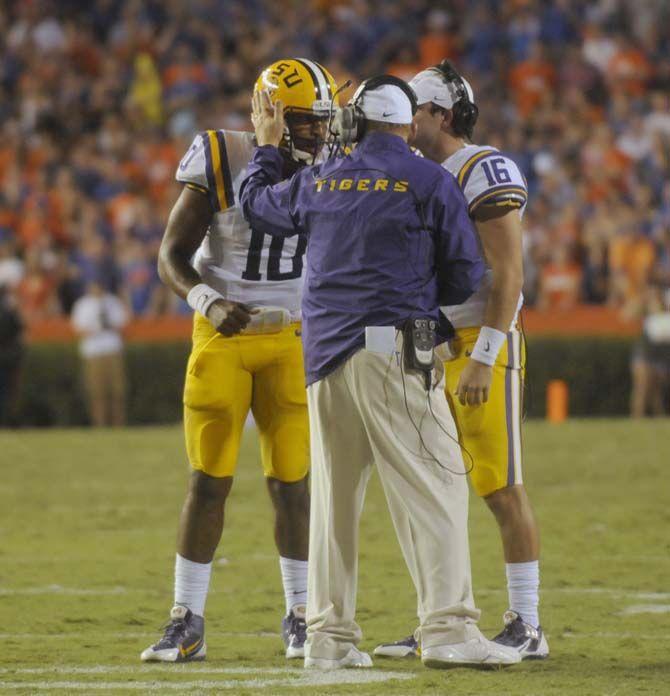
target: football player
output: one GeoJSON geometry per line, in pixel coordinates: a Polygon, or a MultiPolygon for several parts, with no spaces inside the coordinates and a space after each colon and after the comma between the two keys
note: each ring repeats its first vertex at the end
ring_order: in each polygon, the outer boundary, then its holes
{"type": "MultiPolygon", "coordinates": [[[[476,493],[483,498],[499,523],[506,566],[509,601],[502,632],[493,640],[516,648],[524,659],[548,657],[549,649],[538,618],[539,586],[539,532],[522,479],[521,450],[522,390],[525,366],[524,340],[516,321],[523,302],[522,231],[521,219],[527,202],[527,185],[516,164],[492,146],[472,144],[472,133],[478,114],[471,87],[446,60],[439,65],[420,72],[410,82],[418,97],[419,108],[415,120],[417,134],[413,144],[427,157],[442,164],[456,179],[465,196],[489,268],[479,288],[463,305],[441,308],[457,332],[452,344],[453,358],[445,364],[447,394],[465,450],[474,460],[470,478],[476,493]]],[[[418,653],[417,641],[412,637],[376,647],[375,655],[399,657],[418,653]]]]}
{"type": "MultiPolygon", "coordinates": [[[[275,513],[275,534],[286,601],[286,614],[281,624],[287,658],[304,657],[309,510],[308,473],[309,436],[299,319],[305,238],[280,239],[252,230],[239,212],[238,189],[255,146],[254,132],[211,130],[198,134],[179,165],[175,178],[185,185],[171,212],[159,254],[160,278],[194,309],[192,349],[187,366],[183,400],[186,447],[192,473],[179,525],[175,572],[174,605],[163,638],[140,654],[143,661],[179,662],[205,659],[204,611],[214,555],[222,533],[225,503],[232,486],[243,429],[250,408],[259,430],[262,465],[275,513]]],[[[321,150],[336,88],[332,76],[319,64],[302,58],[276,61],[261,73],[254,90],[267,90],[285,105],[286,125],[282,146],[287,177],[302,164],[315,161],[321,150]]]]}

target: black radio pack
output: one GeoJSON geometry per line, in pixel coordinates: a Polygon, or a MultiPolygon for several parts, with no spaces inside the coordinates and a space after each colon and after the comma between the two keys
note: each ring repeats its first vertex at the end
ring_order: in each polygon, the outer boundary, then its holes
{"type": "Polygon", "coordinates": [[[436,321],[428,318],[415,318],[407,321],[403,329],[403,344],[404,368],[408,371],[419,372],[423,373],[426,390],[430,390],[432,372],[434,365],[434,353],[436,338],[436,321]]]}

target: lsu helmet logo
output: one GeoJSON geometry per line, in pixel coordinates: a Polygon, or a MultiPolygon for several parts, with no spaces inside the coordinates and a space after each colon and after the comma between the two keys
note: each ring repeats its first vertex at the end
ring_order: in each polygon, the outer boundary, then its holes
{"type": "Polygon", "coordinates": [[[331,113],[331,108],[337,108],[337,98],[332,99],[338,89],[331,74],[320,64],[303,58],[278,60],[262,71],[255,84],[254,91],[267,90],[273,103],[278,99],[283,103],[286,126],[282,146],[289,151],[291,159],[300,163],[313,163],[324,145],[325,139],[326,123],[331,113]]]}
{"type": "Polygon", "coordinates": [[[333,77],[324,67],[317,63],[308,59],[285,59],[277,61],[264,69],[255,84],[254,91],[267,89],[273,102],[278,99],[282,101],[287,113],[295,111],[313,114],[319,116],[328,116],[333,96],[337,88],[333,77]]]}

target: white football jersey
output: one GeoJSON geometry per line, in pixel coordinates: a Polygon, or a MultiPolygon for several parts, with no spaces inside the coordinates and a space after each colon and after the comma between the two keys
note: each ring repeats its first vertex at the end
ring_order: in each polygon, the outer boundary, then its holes
{"type": "MultiPolygon", "coordinates": [[[[468,145],[446,159],[441,165],[455,177],[466,199],[471,218],[480,206],[488,205],[503,206],[510,209],[519,209],[522,216],[527,202],[527,188],[525,180],[517,165],[509,158],[501,154],[499,150],[490,146],[468,145]]],[[[460,305],[442,307],[443,312],[455,328],[477,327],[483,325],[492,279],[492,271],[487,269],[478,289],[467,301],[460,305]]],[[[523,296],[521,293],[512,326],[516,323],[517,315],[523,304],[523,296]]]]}
{"type": "Polygon", "coordinates": [[[289,310],[294,318],[299,318],[303,280],[303,258],[307,240],[301,235],[285,238],[269,236],[252,230],[242,214],[239,199],[239,190],[255,147],[253,133],[221,130],[210,130],[198,134],[179,164],[176,175],[177,180],[207,195],[215,212],[209,229],[194,258],[194,266],[205,283],[217,290],[228,300],[242,302],[255,306],[278,306],[289,310]]]}

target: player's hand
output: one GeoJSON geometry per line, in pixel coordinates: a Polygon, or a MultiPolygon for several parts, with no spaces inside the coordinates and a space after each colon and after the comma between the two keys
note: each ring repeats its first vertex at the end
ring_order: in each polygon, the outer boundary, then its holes
{"type": "Polygon", "coordinates": [[[475,360],[470,359],[461,373],[455,393],[462,405],[476,406],[487,402],[492,379],[493,368],[475,360]]]}
{"type": "Polygon", "coordinates": [[[253,92],[252,101],[252,111],[251,118],[255,131],[258,146],[269,145],[278,146],[284,134],[284,123],[283,104],[279,99],[273,105],[268,90],[262,90],[253,92]]]}
{"type": "Polygon", "coordinates": [[[251,315],[257,313],[258,309],[253,309],[241,303],[232,302],[222,299],[217,299],[207,310],[206,317],[217,331],[226,337],[230,337],[241,332],[248,324],[251,320],[251,315]]]}

